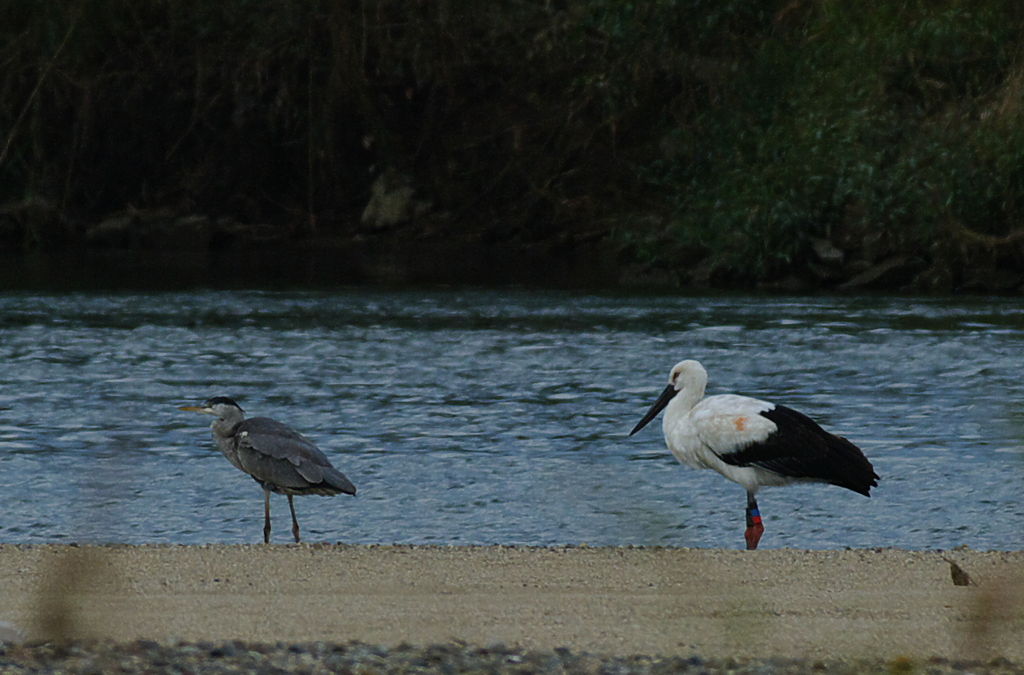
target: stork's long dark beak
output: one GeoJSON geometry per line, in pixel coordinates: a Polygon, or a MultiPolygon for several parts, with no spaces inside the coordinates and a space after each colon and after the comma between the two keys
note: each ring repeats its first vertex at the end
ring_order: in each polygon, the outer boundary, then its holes
{"type": "Polygon", "coordinates": [[[669,384],[645,415],[629,434],[631,436],[638,432],[659,414],[668,404],[677,393],[674,385],[669,384]]]}

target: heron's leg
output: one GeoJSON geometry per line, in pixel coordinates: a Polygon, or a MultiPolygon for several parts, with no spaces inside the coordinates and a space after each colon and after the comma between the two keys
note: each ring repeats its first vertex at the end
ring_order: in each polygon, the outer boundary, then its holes
{"type": "Polygon", "coordinates": [[[265,503],[265,514],[264,537],[264,543],[269,545],[270,539],[271,528],[270,519],[270,491],[264,487],[265,503]]]}
{"type": "Polygon", "coordinates": [[[293,501],[293,497],[290,493],[287,496],[292,519],[292,530],[296,544],[300,542],[299,530],[299,526],[297,522],[293,501]]]}
{"type": "Polygon", "coordinates": [[[746,546],[747,550],[755,550],[764,531],[764,529],[755,496],[752,492],[748,492],[747,497],[746,520],[747,528],[745,534],[746,546]]]}

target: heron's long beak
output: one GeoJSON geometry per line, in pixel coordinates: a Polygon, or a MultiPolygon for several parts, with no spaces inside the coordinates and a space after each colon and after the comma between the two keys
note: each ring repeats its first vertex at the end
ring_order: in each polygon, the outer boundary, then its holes
{"type": "Polygon", "coordinates": [[[669,384],[645,415],[629,434],[631,436],[638,432],[659,414],[664,409],[677,393],[674,385],[669,384]]]}
{"type": "Polygon", "coordinates": [[[200,406],[187,406],[183,407],[179,407],[178,410],[184,411],[197,412],[207,414],[213,414],[212,410],[206,407],[200,406]]]}

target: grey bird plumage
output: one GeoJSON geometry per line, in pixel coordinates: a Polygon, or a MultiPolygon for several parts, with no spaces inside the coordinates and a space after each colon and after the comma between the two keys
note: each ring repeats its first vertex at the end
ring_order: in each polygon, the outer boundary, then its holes
{"type": "Polygon", "coordinates": [[[270,531],[270,492],[287,495],[293,525],[292,530],[296,542],[300,541],[299,528],[295,514],[293,496],[310,494],[329,496],[341,493],[355,495],[356,489],[346,476],[334,468],[326,456],[311,442],[295,430],[276,420],[265,417],[245,418],[242,408],[229,397],[218,396],[208,400],[201,406],[186,406],[179,409],[213,415],[217,418],[211,424],[212,435],[217,447],[233,466],[251,476],[264,489],[265,505],[264,543],[269,543],[270,531]]]}

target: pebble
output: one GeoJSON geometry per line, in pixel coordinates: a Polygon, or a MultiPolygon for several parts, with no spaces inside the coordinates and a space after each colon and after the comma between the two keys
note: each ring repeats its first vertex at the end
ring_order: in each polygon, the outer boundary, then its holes
{"type": "Polygon", "coordinates": [[[985,661],[933,659],[915,660],[904,657],[888,660],[823,661],[819,659],[702,658],[697,656],[609,656],[558,648],[549,651],[528,649],[497,643],[480,646],[457,642],[418,647],[403,643],[392,648],[356,642],[343,643],[263,644],[238,641],[189,643],[137,640],[132,642],[86,641],[63,643],[25,644],[0,643],[0,674],[40,673],[75,674],[144,672],[153,675],[191,673],[198,675],[247,672],[280,675],[304,674],[391,675],[397,673],[421,675],[450,675],[470,673],[493,675],[673,675],[684,673],[715,675],[816,675],[831,673],[838,675],[887,675],[918,672],[936,675],[983,673],[990,675],[1024,675],[1024,666],[1001,657],[985,661]]]}

